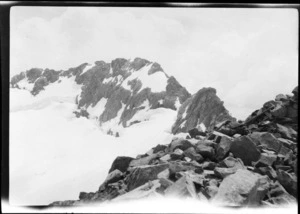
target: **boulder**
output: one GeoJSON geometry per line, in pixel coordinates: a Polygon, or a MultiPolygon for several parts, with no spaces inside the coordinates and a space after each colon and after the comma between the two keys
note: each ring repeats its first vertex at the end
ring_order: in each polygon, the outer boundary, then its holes
{"type": "Polygon", "coordinates": [[[171,158],[170,154],[167,154],[160,158],[161,161],[166,162],[170,160],[171,158]]]}
{"type": "Polygon", "coordinates": [[[169,178],[174,181],[176,180],[176,173],[181,172],[191,171],[195,171],[197,173],[202,173],[203,171],[202,166],[198,164],[192,162],[176,161],[172,161],[168,163],[169,165],[170,174],[169,178]]]}
{"type": "Polygon", "coordinates": [[[237,172],[238,168],[227,168],[215,167],[214,170],[214,174],[218,177],[223,179],[229,175],[233,174],[237,172]]]}
{"type": "Polygon", "coordinates": [[[175,149],[175,151],[170,154],[171,159],[174,160],[180,160],[184,157],[183,152],[181,149],[175,149]]]}
{"type": "Polygon", "coordinates": [[[295,174],[286,172],[284,170],[278,169],[277,172],[278,180],[280,183],[287,191],[289,193],[295,197],[297,198],[297,176],[296,178],[295,174]]]}
{"type": "Polygon", "coordinates": [[[169,145],[169,150],[172,152],[176,149],[178,148],[184,151],[185,150],[191,147],[193,147],[193,145],[187,140],[183,138],[174,138],[170,144],[169,145]]]}
{"type": "Polygon", "coordinates": [[[277,128],[277,130],[283,137],[284,138],[290,139],[292,140],[296,140],[297,136],[297,132],[293,129],[291,127],[280,125],[281,124],[276,124],[277,128]]]}
{"type": "Polygon", "coordinates": [[[255,167],[259,167],[272,166],[275,161],[276,161],[277,157],[277,155],[268,153],[261,153],[261,155],[258,161],[254,163],[254,164],[255,167]]]}
{"type": "Polygon", "coordinates": [[[245,165],[251,165],[253,161],[254,162],[258,160],[260,156],[260,153],[255,144],[251,138],[247,136],[242,136],[239,138],[234,139],[232,143],[231,142],[230,151],[234,156],[241,159],[245,165]]]}
{"type": "Polygon", "coordinates": [[[167,147],[166,145],[161,145],[159,144],[153,148],[151,149],[153,149],[153,153],[157,153],[161,151],[163,151],[164,152],[167,147]]]}
{"type": "Polygon", "coordinates": [[[196,146],[196,152],[198,153],[205,158],[213,159],[215,154],[215,151],[212,147],[199,143],[196,146]]]}
{"type": "Polygon", "coordinates": [[[277,152],[280,150],[281,144],[279,140],[272,134],[267,132],[254,132],[248,136],[254,141],[256,145],[262,145],[262,147],[277,152]]]}
{"type": "Polygon", "coordinates": [[[165,191],[165,195],[168,196],[184,197],[188,197],[197,198],[197,194],[195,186],[193,182],[189,176],[188,175],[184,175],[186,176],[183,176],[179,179],[172,185],[168,187],[165,191]]]}
{"type": "Polygon", "coordinates": [[[268,193],[268,194],[270,197],[267,201],[273,204],[280,205],[293,204],[297,203],[296,199],[286,191],[282,185],[277,181],[272,184],[271,185],[270,189],[268,193]]]}
{"type": "Polygon", "coordinates": [[[129,167],[135,167],[144,165],[148,165],[149,163],[155,159],[162,157],[164,154],[163,152],[159,152],[154,154],[138,159],[132,160],[129,165],[129,167]]]}
{"type": "Polygon", "coordinates": [[[127,190],[130,191],[144,184],[149,181],[151,181],[157,179],[157,175],[161,172],[169,167],[169,164],[156,164],[158,165],[143,166],[137,167],[125,178],[125,182],[127,185],[127,190]]]}
{"type": "Polygon", "coordinates": [[[260,202],[264,197],[270,185],[268,178],[255,173],[251,172],[247,170],[243,170],[239,169],[236,173],[228,176],[223,180],[219,187],[218,192],[212,200],[212,202],[219,203],[227,205],[235,206],[248,205],[259,205],[260,202]]]}
{"type": "Polygon", "coordinates": [[[223,160],[224,161],[219,162],[218,166],[222,167],[231,168],[244,169],[246,168],[243,163],[241,159],[240,158],[236,158],[229,156],[228,157],[223,160]]]}
{"type": "Polygon", "coordinates": [[[277,174],[275,170],[274,171],[273,167],[269,166],[265,166],[261,167],[257,167],[253,170],[256,172],[262,175],[266,175],[272,180],[276,180],[277,178],[277,174]]]}
{"type": "Polygon", "coordinates": [[[120,156],[116,158],[113,162],[111,167],[109,171],[109,173],[115,170],[116,169],[120,170],[121,172],[125,172],[129,166],[130,162],[134,159],[132,157],[120,156]]]}
{"type": "Polygon", "coordinates": [[[210,170],[214,170],[215,166],[216,168],[216,163],[207,161],[208,162],[204,162],[202,165],[202,168],[205,169],[210,170]]]}
{"type": "Polygon", "coordinates": [[[203,155],[198,154],[195,149],[196,148],[191,147],[189,148],[184,151],[184,155],[192,160],[194,160],[198,162],[200,162],[204,160],[205,159],[201,156],[203,155]]]}
{"type": "Polygon", "coordinates": [[[194,128],[188,131],[188,132],[191,138],[196,138],[198,136],[206,136],[206,133],[197,129],[198,128],[194,128]]]}
{"type": "Polygon", "coordinates": [[[116,182],[123,178],[123,174],[120,170],[116,169],[115,170],[108,174],[107,178],[106,179],[103,183],[99,188],[99,192],[100,191],[104,190],[107,186],[108,184],[116,182]]]}
{"type": "Polygon", "coordinates": [[[230,150],[231,145],[232,141],[230,138],[223,136],[221,139],[219,144],[217,145],[216,150],[216,158],[217,160],[221,160],[227,156],[230,150]]]}

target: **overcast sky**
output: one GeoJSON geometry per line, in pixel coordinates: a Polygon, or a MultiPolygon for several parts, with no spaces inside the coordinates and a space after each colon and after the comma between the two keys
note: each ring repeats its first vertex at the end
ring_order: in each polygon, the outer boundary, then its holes
{"type": "Polygon", "coordinates": [[[238,119],[243,119],[256,109],[261,107],[263,103],[274,98],[278,93],[290,94],[292,90],[298,83],[298,12],[293,9],[256,9],[204,8],[155,8],[77,7],[14,7],[11,11],[11,75],[24,71],[33,67],[60,69],[65,69],[76,66],[85,62],[93,62],[99,60],[110,61],[118,57],[129,58],[139,57],[160,63],[165,72],[176,77],[180,83],[193,93],[204,87],[210,86],[217,88],[217,94],[224,102],[226,108],[238,119]]]}

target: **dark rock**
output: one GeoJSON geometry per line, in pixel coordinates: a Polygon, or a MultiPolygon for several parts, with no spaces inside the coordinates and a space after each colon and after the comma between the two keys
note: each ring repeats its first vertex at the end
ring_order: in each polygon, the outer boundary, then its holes
{"type": "Polygon", "coordinates": [[[103,183],[99,188],[99,191],[104,190],[107,185],[111,183],[114,183],[122,179],[123,178],[123,174],[120,170],[116,169],[114,170],[108,174],[107,178],[106,179],[103,183]]]}
{"type": "Polygon", "coordinates": [[[11,78],[11,82],[10,82],[12,86],[12,87],[16,87],[16,84],[25,78],[25,72],[21,72],[20,74],[15,75],[11,78]]]}
{"type": "Polygon", "coordinates": [[[180,172],[191,171],[195,171],[197,173],[202,173],[203,171],[202,166],[196,163],[190,163],[182,161],[172,161],[168,163],[169,165],[170,175],[170,179],[174,181],[177,180],[175,176],[176,174],[176,173],[180,172]]]}
{"type": "Polygon", "coordinates": [[[42,76],[40,77],[35,81],[34,86],[31,92],[34,95],[38,94],[41,90],[44,90],[44,88],[47,84],[48,85],[47,79],[44,77],[42,76]]]}
{"type": "Polygon", "coordinates": [[[48,205],[51,207],[54,206],[58,206],[63,207],[72,206],[77,205],[75,204],[79,202],[78,201],[72,200],[68,200],[64,201],[56,201],[48,205]]]}
{"type": "Polygon", "coordinates": [[[166,151],[164,150],[168,147],[166,145],[162,145],[158,144],[157,146],[153,148],[153,153],[157,153],[161,151],[166,151]]]}
{"type": "Polygon", "coordinates": [[[130,67],[133,69],[137,71],[140,70],[140,69],[148,64],[149,64],[151,63],[147,60],[140,58],[138,58],[138,57],[134,59],[132,63],[131,61],[130,67]]]}
{"type": "Polygon", "coordinates": [[[162,70],[161,65],[155,62],[155,64],[154,62],[148,72],[148,75],[150,75],[160,71],[163,72],[163,68],[162,70]]]}
{"type": "Polygon", "coordinates": [[[157,179],[157,174],[161,172],[169,167],[169,164],[157,164],[159,165],[154,165],[137,167],[125,178],[125,182],[127,185],[127,190],[130,191],[144,184],[149,181],[153,181],[153,180],[157,179]]]}
{"type": "Polygon", "coordinates": [[[88,193],[84,192],[80,192],[79,196],[79,200],[91,200],[95,195],[96,194],[92,192],[88,193]]]}
{"type": "Polygon", "coordinates": [[[272,184],[268,193],[270,197],[271,198],[267,200],[273,204],[276,204],[281,205],[293,203],[293,204],[297,202],[295,198],[288,193],[281,184],[277,181],[273,184],[272,184]]]}
{"type": "Polygon", "coordinates": [[[201,136],[206,136],[206,133],[202,131],[200,131],[196,128],[194,128],[188,131],[188,132],[191,138],[195,138],[200,135],[201,136]]]}
{"type": "Polygon", "coordinates": [[[289,193],[295,197],[297,198],[297,178],[294,174],[288,173],[280,169],[278,169],[277,172],[278,180],[280,183],[287,191],[289,193]]]}
{"type": "Polygon", "coordinates": [[[213,158],[215,154],[215,152],[213,148],[209,146],[199,143],[196,146],[196,152],[200,154],[205,158],[213,159],[213,158]]]}
{"type": "Polygon", "coordinates": [[[26,76],[28,80],[29,83],[33,83],[41,76],[43,69],[37,68],[33,68],[31,69],[26,71],[26,76]]]}
{"type": "Polygon", "coordinates": [[[127,168],[128,168],[130,163],[133,159],[134,158],[124,156],[120,156],[116,158],[113,162],[111,167],[109,171],[109,173],[115,170],[116,169],[120,170],[122,172],[126,172],[127,168]]]}
{"type": "Polygon", "coordinates": [[[230,150],[231,145],[232,141],[230,138],[226,137],[223,136],[221,139],[219,144],[217,145],[216,150],[216,156],[217,160],[221,160],[227,156],[230,150]]]}
{"type": "Polygon", "coordinates": [[[202,164],[202,168],[205,169],[210,170],[214,170],[215,166],[216,168],[216,163],[212,162],[205,162],[202,164]]]}
{"type": "Polygon", "coordinates": [[[254,162],[258,160],[260,156],[260,153],[255,144],[251,138],[246,136],[242,136],[239,138],[234,139],[232,143],[231,142],[230,152],[236,157],[241,159],[245,165],[251,165],[253,161],[254,162]]]}
{"type": "Polygon", "coordinates": [[[275,170],[272,168],[274,167],[268,166],[264,167],[260,167],[256,168],[255,169],[254,171],[262,175],[267,175],[270,179],[275,180],[277,179],[277,174],[275,170]]]}
{"type": "Polygon", "coordinates": [[[135,159],[130,162],[129,167],[135,167],[140,166],[147,165],[152,161],[155,159],[162,157],[165,154],[162,152],[158,152],[160,153],[156,153],[145,157],[139,159],[135,159]]]}
{"type": "Polygon", "coordinates": [[[283,157],[287,157],[289,155],[293,153],[292,150],[287,147],[283,145],[282,145],[278,153],[278,155],[282,155],[283,157]]]}
{"type": "Polygon", "coordinates": [[[270,111],[273,117],[280,118],[286,117],[288,113],[288,109],[285,106],[281,105],[278,104],[275,108],[270,111]]]}
{"type": "Polygon", "coordinates": [[[218,123],[225,120],[236,120],[229,115],[228,111],[224,108],[223,103],[216,95],[216,90],[212,88],[203,88],[191,97],[186,100],[181,106],[178,112],[177,119],[175,123],[172,128],[172,133],[186,132],[192,129],[198,125],[202,123],[209,129],[211,129],[218,123]]]}
{"type": "Polygon", "coordinates": [[[184,157],[183,152],[183,151],[179,149],[175,149],[175,151],[170,154],[171,160],[180,160],[184,157]]]}
{"type": "Polygon", "coordinates": [[[176,138],[174,139],[173,139],[171,143],[169,145],[169,150],[172,151],[173,151],[178,148],[184,151],[185,150],[191,147],[193,147],[193,145],[187,140],[183,138],[176,138]]]}
{"type": "Polygon", "coordinates": [[[198,162],[200,162],[204,160],[205,159],[201,156],[203,155],[198,154],[195,149],[194,147],[191,147],[189,148],[184,151],[184,155],[187,157],[188,157],[192,160],[194,160],[198,162]]]}

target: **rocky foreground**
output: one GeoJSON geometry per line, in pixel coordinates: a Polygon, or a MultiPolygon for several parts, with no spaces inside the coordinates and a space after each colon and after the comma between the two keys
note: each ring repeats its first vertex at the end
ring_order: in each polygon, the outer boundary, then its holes
{"type": "Polygon", "coordinates": [[[265,103],[262,108],[252,113],[244,122],[240,121],[226,120],[215,126],[214,130],[202,131],[195,128],[190,130],[186,138],[175,137],[169,145],[158,145],[147,152],[134,158],[130,157],[117,157],[110,168],[108,176],[96,192],[86,193],[82,191],[79,195],[79,200],[59,201],[49,204],[53,206],[61,206],[78,205],[95,202],[114,201],[128,199],[137,199],[157,194],[166,196],[189,197],[224,205],[235,206],[270,206],[297,203],[298,198],[297,185],[297,160],[298,150],[297,146],[298,134],[298,86],[293,91],[293,96],[279,94],[275,99],[265,103]]]}

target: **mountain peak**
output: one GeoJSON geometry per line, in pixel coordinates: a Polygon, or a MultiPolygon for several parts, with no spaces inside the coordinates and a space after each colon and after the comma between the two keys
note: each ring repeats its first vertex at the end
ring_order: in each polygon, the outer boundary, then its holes
{"type": "Polygon", "coordinates": [[[209,88],[203,88],[186,100],[179,109],[177,119],[175,123],[172,128],[172,132],[175,134],[181,132],[187,132],[193,128],[197,126],[204,126],[209,129],[213,128],[217,123],[226,120],[231,120],[235,121],[236,119],[231,116],[224,106],[223,103],[217,95],[216,96],[217,92],[215,88],[207,87],[209,88]]]}
{"type": "Polygon", "coordinates": [[[39,94],[47,93],[47,88],[53,84],[65,84],[65,82],[71,82],[81,87],[79,94],[73,99],[77,106],[75,113],[78,116],[83,116],[96,119],[102,127],[106,127],[106,131],[110,131],[120,126],[125,127],[144,120],[142,112],[146,112],[158,108],[164,108],[177,110],[184,101],[192,95],[173,77],[168,76],[157,62],[152,62],[138,57],[132,60],[121,58],[117,58],[108,63],[104,61],[97,61],[93,64],[85,63],[79,65],[63,71],[56,71],[52,69],[46,69],[34,68],[14,76],[11,80],[11,87],[16,88],[27,89],[35,96],[39,96],[39,94]],[[137,113],[139,113],[140,117],[136,117],[137,113]]]}

